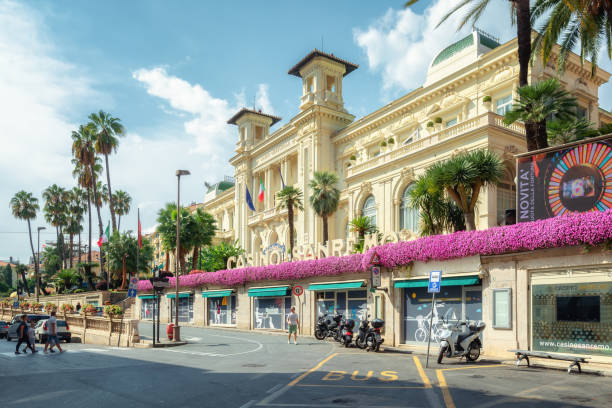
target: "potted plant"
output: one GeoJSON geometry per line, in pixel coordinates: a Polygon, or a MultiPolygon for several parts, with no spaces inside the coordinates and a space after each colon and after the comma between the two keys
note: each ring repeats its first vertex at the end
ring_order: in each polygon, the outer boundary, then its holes
{"type": "Polygon", "coordinates": [[[22,301],[19,303],[20,309],[25,310],[29,309],[30,304],[29,303],[28,301],[22,301]]]}
{"type": "Polygon", "coordinates": [[[433,121],[429,121],[426,126],[428,127],[426,128],[432,128],[434,127],[434,123],[433,121]]]}
{"type": "Polygon", "coordinates": [[[351,161],[355,161],[356,160],[356,156],[355,155],[351,155],[350,158],[351,161]]]}
{"type": "Polygon", "coordinates": [[[31,310],[36,311],[41,311],[43,307],[43,305],[41,303],[37,302],[32,302],[30,305],[31,310]]]}
{"type": "Polygon", "coordinates": [[[442,125],[443,119],[440,117],[436,117],[434,120],[434,125],[436,129],[438,131],[442,129],[442,125]]]}
{"type": "Polygon", "coordinates": [[[114,317],[120,317],[123,313],[123,309],[118,305],[106,305],[104,309],[104,313],[112,319],[114,317]]]}
{"type": "Polygon", "coordinates": [[[44,308],[47,313],[49,313],[53,311],[57,310],[57,305],[51,302],[45,304],[44,308]]]}
{"type": "Polygon", "coordinates": [[[97,314],[97,308],[95,305],[91,304],[88,304],[84,306],[82,310],[85,315],[93,315],[97,314]]]}
{"type": "Polygon", "coordinates": [[[491,96],[487,95],[485,95],[482,100],[483,102],[483,104],[487,110],[488,111],[492,110],[491,109],[492,104],[492,100],[491,96]]]}
{"type": "Polygon", "coordinates": [[[0,307],[3,308],[7,308],[11,305],[10,304],[7,300],[4,300],[0,301],[0,307]]]}
{"type": "Polygon", "coordinates": [[[71,304],[65,303],[60,306],[60,310],[63,312],[64,316],[69,313],[74,313],[74,306],[71,304]]]}
{"type": "Polygon", "coordinates": [[[393,145],[394,143],[394,138],[389,138],[387,142],[389,145],[393,145]]]}

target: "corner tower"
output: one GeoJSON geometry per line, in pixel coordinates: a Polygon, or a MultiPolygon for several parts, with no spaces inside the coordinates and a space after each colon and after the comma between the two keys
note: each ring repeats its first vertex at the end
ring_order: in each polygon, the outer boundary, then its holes
{"type": "Polygon", "coordinates": [[[342,93],[342,78],[359,67],[355,64],[315,49],[288,71],[288,74],[302,78],[303,84],[303,93],[301,98],[300,109],[302,111],[314,105],[323,105],[339,111],[344,111],[342,93]]]}

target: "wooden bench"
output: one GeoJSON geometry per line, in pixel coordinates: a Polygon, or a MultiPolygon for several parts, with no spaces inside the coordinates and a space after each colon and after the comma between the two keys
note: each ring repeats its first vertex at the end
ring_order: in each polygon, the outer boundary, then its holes
{"type": "Polygon", "coordinates": [[[563,354],[551,353],[535,351],[525,350],[509,350],[507,351],[515,353],[517,357],[517,361],[516,365],[519,366],[521,361],[524,360],[527,362],[527,366],[530,367],[529,357],[533,357],[538,358],[559,360],[564,361],[570,361],[571,363],[568,368],[568,374],[571,373],[573,367],[577,367],[580,374],[581,372],[581,364],[586,364],[588,362],[586,357],[579,357],[563,354]]]}

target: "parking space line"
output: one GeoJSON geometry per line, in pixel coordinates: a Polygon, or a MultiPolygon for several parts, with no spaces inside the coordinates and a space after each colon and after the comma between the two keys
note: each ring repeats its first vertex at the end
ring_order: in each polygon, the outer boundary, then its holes
{"type": "Polygon", "coordinates": [[[339,388],[356,388],[387,389],[423,389],[426,387],[420,386],[376,386],[354,385],[349,385],[313,384],[300,384],[296,387],[316,387],[339,388]]]}
{"type": "Polygon", "coordinates": [[[425,389],[426,388],[430,388],[432,387],[431,383],[422,366],[418,357],[417,356],[413,356],[414,362],[420,376],[424,384],[425,389]]]}
{"type": "Polygon", "coordinates": [[[506,366],[503,364],[497,364],[493,365],[478,365],[461,367],[457,367],[442,369],[438,369],[438,371],[445,371],[464,370],[469,369],[486,368],[495,367],[506,366]]]}
{"type": "Polygon", "coordinates": [[[447,385],[445,378],[441,369],[437,369],[436,372],[437,377],[439,386],[442,392],[444,401],[447,408],[456,408],[456,407],[453,400],[447,385]]]}
{"type": "Polygon", "coordinates": [[[292,381],[288,384],[288,387],[293,387],[310,374],[315,371],[319,369],[327,362],[337,355],[337,353],[334,353],[329,356],[307,371],[292,381]]]}

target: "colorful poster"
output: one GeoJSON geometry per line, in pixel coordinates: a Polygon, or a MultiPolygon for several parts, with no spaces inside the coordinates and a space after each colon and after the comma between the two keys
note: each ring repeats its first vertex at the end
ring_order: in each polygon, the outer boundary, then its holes
{"type": "Polygon", "coordinates": [[[604,211],[612,207],[612,139],[599,139],[566,148],[543,153],[519,157],[517,161],[517,222],[531,221],[553,217],[575,212],[604,211]]]}

